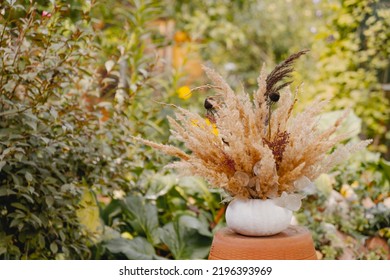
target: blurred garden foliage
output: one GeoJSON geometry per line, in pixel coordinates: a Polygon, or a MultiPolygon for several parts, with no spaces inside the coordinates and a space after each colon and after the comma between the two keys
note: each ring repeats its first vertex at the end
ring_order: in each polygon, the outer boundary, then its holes
{"type": "Polygon", "coordinates": [[[311,229],[320,256],[324,258],[388,258],[390,239],[390,170],[388,145],[390,141],[389,124],[390,115],[389,96],[383,89],[389,82],[389,31],[390,7],[387,1],[306,0],[190,1],[168,0],[50,1],[6,0],[0,7],[0,259],[201,259],[207,257],[214,232],[224,224],[221,194],[209,188],[200,178],[180,178],[162,167],[171,160],[143,146],[132,142],[130,136],[139,136],[160,142],[169,142],[169,127],[165,116],[173,115],[172,107],[163,104],[171,103],[202,112],[204,98],[214,93],[189,90],[205,83],[200,64],[210,64],[225,76],[233,86],[253,90],[262,62],[269,69],[292,53],[305,48],[311,49],[310,55],[297,64],[294,87],[305,81],[299,103],[303,106],[316,96],[330,97],[329,112],[322,117],[324,123],[333,121],[341,109],[351,106],[355,113],[348,118],[345,129],[355,128],[354,142],[358,137],[376,140],[370,150],[355,156],[350,162],[317,180],[317,193],[309,196],[295,219],[311,229]]]}

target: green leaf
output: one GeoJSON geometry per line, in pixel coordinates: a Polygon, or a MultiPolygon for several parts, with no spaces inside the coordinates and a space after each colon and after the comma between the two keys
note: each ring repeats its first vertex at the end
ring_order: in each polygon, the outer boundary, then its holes
{"type": "Polygon", "coordinates": [[[22,153],[15,153],[14,158],[15,156],[15,160],[16,159],[20,162],[21,162],[24,156],[24,154],[22,153]]]}
{"type": "Polygon", "coordinates": [[[5,161],[0,161],[0,172],[4,166],[5,166],[7,162],[5,161]]]}
{"type": "Polygon", "coordinates": [[[100,214],[99,209],[95,195],[92,190],[85,188],[82,198],[80,202],[80,207],[76,213],[78,218],[80,222],[85,228],[89,232],[95,235],[101,235],[103,229],[102,224],[100,218],[100,214]]]}
{"type": "Polygon", "coordinates": [[[20,186],[22,181],[19,176],[18,176],[14,174],[10,174],[13,180],[14,185],[16,186],[20,186]]]}
{"type": "Polygon", "coordinates": [[[7,249],[1,245],[0,246],[0,256],[1,256],[7,253],[7,249]]]}
{"type": "Polygon", "coordinates": [[[327,197],[329,197],[333,189],[332,185],[331,178],[328,174],[321,174],[314,182],[318,190],[322,193],[327,197]]]}
{"type": "Polygon", "coordinates": [[[128,196],[122,203],[122,208],[125,214],[130,218],[129,223],[134,229],[136,231],[141,234],[145,234],[146,238],[153,244],[159,244],[159,238],[157,230],[159,226],[158,221],[157,209],[156,205],[152,204],[148,202],[143,198],[139,196],[128,196]]]}
{"type": "Polygon", "coordinates": [[[30,73],[22,74],[21,73],[20,77],[27,81],[32,81],[36,78],[37,74],[36,72],[28,72],[30,73]]]}
{"type": "Polygon", "coordinates": [[[16,218],[12,220],[9,226],[10,228],[15,227],[17,226],[19,229],[19,230],[23,227],[23,223],[24,224],[22,219],[16,218]]]}
{"type": "Polygon", "coordinates": [[[210,193],[206,183],[205,182],[205,181],[199,178],[191,176],[180,177],[178,184],[178,185],[185,189],[186,193],[192,195],[196,195],[200,192],[205,193],[210,193]]]}
{"type": "Polygon", "coordinates": [[[15,150],[15,148],[13,147],[9,148],[7,148],[2,152],[1,157],[2,158],[3,158],[15,150]]]}
{"type": "Polygon", "coordinates": [[[11,203],[11,207],[12,206],[18,209],[22,210],[26,212],[29,212],[29,209],[24,205],[18,202],[13,202],[15,203],[11,203]]]}
{"type": "Polygon", "coordinates": [[[46,196],[45,199],[46,204],[50,207],[54,204],[54,198],[51,196],[46,196]]]}
{"type": "Polygon", "coordinates": [[[390,182],[390,161],[386,161],[385,159],[381,159],[379,163],[381,164],[379,165],[383,168],[384,172],[384,175],[387,176],[387,177],[390,182]]]}
{"type": "Polygon", "coordinates": [[[56,243],[54,242],[53,241],[50,245],[50,249],[54,255],[55,254],[58,252],[58,247],[56,243]]]}
{"type": "Polygon", "coordinates": [[[165,195],[177,182],[177,176],[173,174],[164,175],[157,173],[150,180],[150,185],[145,196],[148,199],[156,199],[161,196],[165,195]]]}
{"type": "Polygon", "coordinates": [[[192,216],[186,215],[184,215],[179,218],[180,224],[180,226],[183,226],[189,229],[192,229],[197,230],[197,231],[200,235],[212,238],[213,236],[211,232],[209,231],[208,226],[208,225],[201,222],[198,218],[192,216]]]}
{"type": "Polygon", "coordinates": [[[38,244],[40,248],[45,248],[45,239],[43,235],[42,234],[38,234],[38,244]]]}
{"type": "Polygon", "coordinates": [[[36,214],[30,213],[30,216],[32,219],[33,220],[40,226],[42,225],[42,221],[35,215],[36,214]]]}
{"type": "MultiPolygon", "coordinates": [[[[355,113],[351,111],[346,118],[342,123],[340,127],[336,132],[333,137],[338,136],[342,134],[349,133],[350,138],[358,136],[361,131],[362,121],[355,113]]],[[[336,121],[338,119],[343,115],[344,111],[331,111],[333,112],[328,112],[320,115],[319,120],[318,127],[321,132],[328,128],[332,126],[336,121]]]]}
{"type": "Polygon", "coordinates": [[[21,196],[22,196],[31,203],[34,203],[34,199],[30,196],[26,194],[21,194],[21,196]]]}
{"type": "Polygon", "coordinates": [[[135,239],[129,240],[122,238],[118,238],[112,239],[104,243],[104,247],[106,247],[111,253],[118,254],[120,253],[125,255],[128,259],[133,260],[146,260],[159,259],[163,259],[155,254],[155,251],[153,247],[145,238],[141,237],[136,237],[135,239]]]}
{"type": "Polygon", "coordinates": [[[0,197],[3,196],[7,196],[12,195],[17,193],[9,189],[5,186],[1,186],[3,187],[0,187],[0,197]]]}
{"type": "Polygon", "coordinates": [[[113,222],[114,218],[122,213],[121,205],[119,200],[112,200],[103,210],[102,208],[101,217],[106,225],[111,225],[113,222]]]}
{"type": "Polygon", "coordinates": [[[58,115],[58,114],[57,110],[53,107],[50,108],[50,113],[53,118],[57,119],[58,115]]]}
{"type": "Polygon", "coordinates": [[[162,242],[168,246],[175,259],[202,259],[208,256],[212,239],[212,235],[207,228],[208,227],[204,225],[196,218],[188,215],[184,215],[167,224],[161,229],[159,230],[162,242]]]}
{"type": "Polygon", "coordinates": [[[33,177],[31,173],[27,172],[25,173],[25,177],[28,182],[32,182],[33,181],[33,177]]]}

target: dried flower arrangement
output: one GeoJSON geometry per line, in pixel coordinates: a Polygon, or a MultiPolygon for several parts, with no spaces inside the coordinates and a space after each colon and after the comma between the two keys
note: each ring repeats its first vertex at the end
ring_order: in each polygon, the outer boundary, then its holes
{"type": "Polygon", "coordinates": [[[296,211],[300,206],[300,192],[322,173],[326,173],[336,165],[343,161],[351,154],[366,147],[372,140],[366,140],[358,143],[340,144],[349,137],[349,134],[333,135],[347,115],[348,111],[324,132],[317,129],[318,115],[328,101],[316,100],[301,113],[292,116],[293,105],[297,102],[297,91],[294,96],[286,87],[292,82],[285,80],[291,78],[293,62],[308,51],[305,50],[292,55],[280,64],[269,74],[265,75],[264,66],[258,79],[258,90],[251,96],[246,93],[236,95],[227,83],[214,70],[204,67],[205,72],[213,84],[205,87],[214,89],[217,93],[214,97],[206,99],[205,104],[207,111],[206,118],[177,106],[176,120],[169,117],[172,136],[183,142],[190,153],[185,152],[171,145],[163,145],[139,138],[135,139],[167,154],[182,159],[167,166],[177,169],[188,175],[197,175],[203,177],[214,187],[224,189],[231,197],[257,199],[279,199],[279,204],[296,211]]]}

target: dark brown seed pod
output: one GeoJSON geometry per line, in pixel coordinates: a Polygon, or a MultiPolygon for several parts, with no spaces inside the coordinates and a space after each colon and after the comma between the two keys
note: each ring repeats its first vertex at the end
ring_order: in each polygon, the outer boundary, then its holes
{"type": "Polygon", "coordinates": [[[271,101],[272,102],[278,102],[280,98],[280,94],[277,92],[273,92],[269,94],[269,98],[271,101]]]}
{"type": "MultiPolygon", "coordinates": [[[[206,109],[208,117],[209,116],[214,116],[216,113],[217,115],[217,110],[219,106],[217,101],[212,97],[207,97],[204,102],[204,108],[206,109]]],[[[211,119],[209,117],[207,118],[211,119]]]]}
{"type": "Polygon", "coordinates": [[[213,109],[214,106],[213,105],[211,101],[213,99],[209,97],[210,98],[206,98],[204,102],[204,107],[206,110],[210,110],[213,109]]]}

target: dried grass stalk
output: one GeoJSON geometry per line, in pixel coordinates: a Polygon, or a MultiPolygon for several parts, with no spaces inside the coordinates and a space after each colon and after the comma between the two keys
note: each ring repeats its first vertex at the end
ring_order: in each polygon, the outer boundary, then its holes
{"type": "Polygon", "coordinates": [[[334,125],[322,132],[317,129],[318,115],[328,101],[316,100],[303,111],[292,117],[292,111],[297,99],[286,88],[282,93],[276,109],[271,111],[270,93],[279,91],[291,82],[281,81],[292,73],[292,62],[308,51],[303,51],[291,56],[279,65],[267,76],[263,69],[258,79],[258,89],[254,94],[253,99],[246,93],[237,95],[217,72],[206,67],[204,69],[219,97],[218,111],[213,115],[218,134],[214,132],[212,126],[200,115],[178,107],[175,119],[169,118],[172,137],[182,141],[191,153],[186,153],[173,146],[159,144],[143,139],[135,138],[143,143],[172,156],[178,157],[182,161],[170,163],[167,167],[178,169],[184,173],[203,177],[214,187],[223,189],[232,196],[246,198],[272,198],[280,196],[283,192],[292,193],[300,191],[294,186],[294,182],[304,177],[313,180],[323,172],[327,172],[337,164],[346,159],[350,154],[366,147],[372,140],[345,145],[339,144],[350,136],[348,135],[332,137],[347,115],[347,111],[334,125]],[[328,154],[337,145],[337,149],[328,154]]]}

